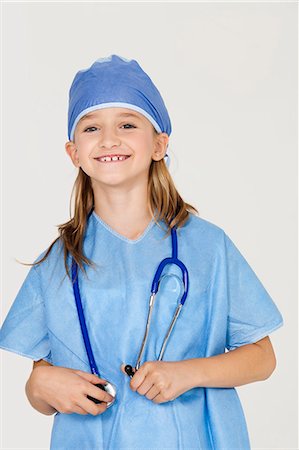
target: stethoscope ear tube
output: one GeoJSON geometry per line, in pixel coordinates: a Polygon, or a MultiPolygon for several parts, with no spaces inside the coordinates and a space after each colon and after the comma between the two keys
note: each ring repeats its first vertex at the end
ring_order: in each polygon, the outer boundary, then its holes
{"type": "Polygon", "coordinates": [[[169,264],[174,264],[181,268],[184,287],[184,292],[176,309],[169,327],[166,334],[159,354],[158,361],[162,360],[166,347],[168,341],[172,331],[181,311],[187,297],[189,285],[189,277],[187,268],[178,258],[176,226],[171,229],[172,241],[172,257],[163,259],[160,263],[157,269],[152,283],[151,294],[149,301],[149,306],[144,335],[134,371],[132,365],[126,365],[124,370],[131,379],[133,377],[135,372],[140,368],[142,355],[144,351],[148,336],[155,299],[156,295],[158,291],[162,273],[165,266],[169,264]]]}

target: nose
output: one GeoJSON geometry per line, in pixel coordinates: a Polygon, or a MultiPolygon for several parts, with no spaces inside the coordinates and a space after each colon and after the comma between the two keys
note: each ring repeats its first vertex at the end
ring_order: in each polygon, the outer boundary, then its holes
{"type": "Polygon", "coordinates": [[[109,148],[111,147],[120,145],[121,141],[119,137],[117,135],[113,127],[109,128],[106,128],[101,131],[99,141],[100,145],[100,149],[102,147],[109,148]]]}

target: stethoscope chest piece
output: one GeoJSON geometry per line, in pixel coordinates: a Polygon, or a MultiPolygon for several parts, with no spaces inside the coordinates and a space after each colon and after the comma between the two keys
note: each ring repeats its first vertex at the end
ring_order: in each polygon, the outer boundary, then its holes
{"type": "MultiPolygon", "coordinates": [[[[109,382],[104,386],[104,390],[108,393],[115,398],[116,398],[116,389],[115,385],[109,382]]],[[[114,399],[113,401],[107,403],[107,408],[108,408],[114,403],[114,399]]]]}
{"type": "MultiPolygon", "coordinates": [[[[115,398],[116,396],[116,387],[111,383],[109,382],[108,381],[106,385],[99,383],[94,385],[101,389],[105,391],[109,394],[115,398]]],[[[95,398],[87,395],[87,398],[93,401],[93,402],[97,404],[102,403],[102,401],[95,398]]],[[[114,400],[110,402],[107,402],[107,408],[108,408],[113,404],[115,400],[114,400]]]]}

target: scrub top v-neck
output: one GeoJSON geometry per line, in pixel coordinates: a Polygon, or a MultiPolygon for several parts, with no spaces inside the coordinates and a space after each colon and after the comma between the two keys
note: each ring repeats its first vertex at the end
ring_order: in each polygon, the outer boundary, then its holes
{"type": "MultiPolygon", "coordinates": [[[[130,378],[120,370],[121,363],[135,364],[144,332],[153,275],[161,260],[172,255],[171,235],[165,238],[166,226],[160,221],[161,228],[152,220],[139,238],[132,240],[116,232],[93,212],[88,220],[83,246],[84,254],[95,263],[94,267],[86,266],[86,276],[79,270],[79,281],[83,308],[96,362],[102,378],[109,380],[117,389],[117,396],[113,405],[99,416],[57,413],[54,417],[50,449],[110,450],[121,449],[148,450],[178,450],[194,449],[198,450],[251,449],[243,410],[235,388],[216,388],[194,387],[170,402],[157,404],[129,388],[130,378]]],[[[226,233],[216,225],[191,213],[185,225],[177,230],[178,255],[189,271],[189,290],[186,302],[167,345],[163,360],[170,361],[209,357],[259,340],[283,325],[283,319],[274,302],[249,264],[226,233]]],[[[41,264],[31,268],[19,291],[2,327],[0,335],[0,347],[37,360],[42,358],[57,366],[72,368],[90,372],[80,328],[71,283],[65,272],[62,246],[58,240],[47,259],[41,264]]],[[[166,266],[156,299],[151,328],[142,362],[157,360],[167,327],[175,309],[182,290],[181,271],[177,266],[166,266]]],[[[44,251],[36,260],[44,256],[44,251]]]]}
{"type": "Polygon", "coordinates": [[[99,223],[108,231],[116,237],[126,242],[134,244],[140,242],[146,235],[155,223],[153,217],[150,221],[144,230],[138,238],[134,239],[129,238],[121,234],[115,230],[104,221],[98,214],[93,211],[92,214],[99,223]]]}

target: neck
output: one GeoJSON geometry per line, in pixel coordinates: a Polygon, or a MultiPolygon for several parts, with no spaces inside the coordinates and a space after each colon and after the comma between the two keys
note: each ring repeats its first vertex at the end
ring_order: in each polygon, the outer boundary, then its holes
{"type": "Polygon", "coordinates": [[[94,194],[94,210],[97,215],[112,228],[130,238],[134,239],[141,235],[149,223],[152,218],[148,205],[148,200],[147,185],[143,184],[142,186],[136,186],[126,189],[118,187],[106,189],[98,186],[93,188],[94,194]]]}

